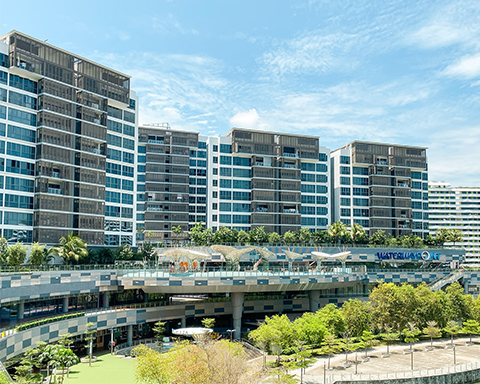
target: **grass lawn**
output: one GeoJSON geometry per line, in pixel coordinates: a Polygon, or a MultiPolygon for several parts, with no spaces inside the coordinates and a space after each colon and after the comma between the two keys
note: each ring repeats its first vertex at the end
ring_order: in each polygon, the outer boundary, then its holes
{"type": "Polygon", "coordinates": [[[135,364],[135,359],[127,359],[113,356],[108,353],[103,355],[98,355],[98,360],[89,367],[89,363],[80,363],[73,367],[72,368],[69,379],[65,379],[65,384],[135,384],[133,372],[135,364]]]}

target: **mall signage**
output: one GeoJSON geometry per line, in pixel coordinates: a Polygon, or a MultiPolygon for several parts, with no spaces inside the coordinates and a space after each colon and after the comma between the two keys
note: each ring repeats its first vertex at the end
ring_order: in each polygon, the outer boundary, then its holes
{"type": "Polygon", "coordinates": [[[440,253],[436,253],[427,251],[416,252],[404,251],[386,251],[384,252],[377,252],[376,255],[379,260],[402,260],[409,261],[407,260],[418,261],[428,261],[439,260],[440,253]]]}

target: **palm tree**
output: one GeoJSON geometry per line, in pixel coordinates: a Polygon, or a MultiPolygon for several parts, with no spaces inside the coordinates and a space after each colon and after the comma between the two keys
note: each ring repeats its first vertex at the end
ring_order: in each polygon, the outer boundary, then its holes
{"type": "Polygon", "coordinates": [[[330,225],[328,232],[330,236],[334,241],[335,244],[338,244],[341,240],[346,234],[347,232],[347,228],[345,224],[343,222],[337,221],[330,225]]]}
{"type": "Polygon", "coordinates": [[[461,231],[457,229],[451,229],[448,237],[448,241],[453,243],[454,247],[456,242],[461,242],[463,239],[463,235],[461,231]]]}
{"type": "Polygon", "coordinates": [[[363,242],[367,237],[365,229],[359,224],[358,223],[354,223],[351,228],[350,232],[353,243],[353,244],[357,244],[359,241],[363,242]]]}
{"type": "Polygon", "coordinates": [[[49,251],[49,253],[56,255],[63,259],[67,265],[72,260],[78,261],[82,257],[88,256],[87,245],[81,238],[71,233],[65,237],[61,237],[59,241],[59,245],[52,247],[49,251]]]}

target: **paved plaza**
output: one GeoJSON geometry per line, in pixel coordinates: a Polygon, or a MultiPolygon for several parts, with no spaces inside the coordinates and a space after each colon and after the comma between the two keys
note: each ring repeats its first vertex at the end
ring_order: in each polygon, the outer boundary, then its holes
{"type": "MultiPolygon", "coordinates": [[[[358,350],[357,355],[357,373],[363,376],[369,374],[374,375],[398,372],[400,378],[404,372],[411,373],[411,353],[403,353],[409,350],[409,345],[404,343],[390,346],[390,357],[380,357],[386,354],[386,346],[380,346],[372,348],[368,351],[369,361],[362,361],[365,355],[364,350],[358,350]]],[[[414,371],[422,371],[425,376],[428,369],[430,375],[439,374],[442,369],[445,374],[449,368],[453,373],[454,367],[454,353],[452,348],[444,348],[450,343],[450,339],[438,339],[433,342],[434,350],[426,350],[430,345],[430,341],[422,341],[414,344],[414,371]]],[[[480,339],[473,338],[473,345],[465,346],[470,339],[467,337],[455,339],[455,349],[456,361],[458,369],[468,363],[478,362],[480,358],[480,339]]],[[[330,364],[331,370],[326,370],[327,382],[329,376],[340,377],[341,373],[348,376],[355,373],[355,352],[349,352],[348,361],[351,365],[345,368],[345,352],[332,356],[330,364]]],[[[324,375],[324,363],[328,365],[328,358],[319,358],[314,365],[307,369],[304,378],[304,383],[323,383],[324,375]]],[[[295,373],[300,376],[298,369],[295,373]]]]}

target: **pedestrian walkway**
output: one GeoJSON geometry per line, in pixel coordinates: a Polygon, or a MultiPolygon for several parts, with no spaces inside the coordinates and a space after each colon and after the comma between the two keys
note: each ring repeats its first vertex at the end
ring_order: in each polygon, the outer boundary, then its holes
{"type": "MultiPolygon", "coordinates": [[[[345,353],[340,353],[332,357],[330,363],[331,369],[324,372],[324,365],[328,367],[328,357],[319,358],[306,372],[304,376],[304,384],[324,383],[324,373],[327,378],[327,382],[330,382],[329,377],[338,377],[342,374],[350,376],[356,372],[364,377],[369,374],[374,375],[391,373],[393,379],[395,371],[400,378],[404,372],[411,375],[411,362],[412,357],[409,351],[409,344],[402,343],[397,345],[390,346],[390,357],[381,357],[386,354],[386,346],[378,346],[369,349],[367,353],[369,359],[364,359],[366,351],[349,352],[346,360],[345,353]]],[[[480,365],[480,340],[473,339],[473,344],[466,346],[471,338],[455,338],[455,353],[450,344],[450,339],[438,339],[433,341],[433,349],[430,348],[430,341],[422,341],[414,344],[413,363],[414,371],[422,371],[422,376],[440,374],[442,367],[444,373],[454,370],[454,357],[458,369],[466,370],[470,367],[474,367],[476,362],[480,365]],[[449,347],[445,348],[448,343],[449,347]]],[[[300,379],[300,370],[291,371],[300,379]]]]}

